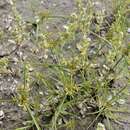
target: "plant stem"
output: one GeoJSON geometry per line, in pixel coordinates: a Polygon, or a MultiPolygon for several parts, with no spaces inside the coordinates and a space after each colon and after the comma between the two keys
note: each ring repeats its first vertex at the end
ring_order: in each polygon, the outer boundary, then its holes
{"type": "Polygon", "coordinates": [[[29,104],[25,104],[25,106],[29,113],[37,129],[38,130],[42,130],[39,125],[31,110],[28,105],[29,104]]]}

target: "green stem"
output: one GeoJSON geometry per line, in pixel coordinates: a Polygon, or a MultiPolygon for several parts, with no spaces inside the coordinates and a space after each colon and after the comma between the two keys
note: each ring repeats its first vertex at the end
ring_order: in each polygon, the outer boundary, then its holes
{"type": "Polygon", "coordinates": [[[37,129],[38,130],[42,130],[39,125],[31,110],[27,104],[25,104],[25,106],[29,113],[37,129]]]}

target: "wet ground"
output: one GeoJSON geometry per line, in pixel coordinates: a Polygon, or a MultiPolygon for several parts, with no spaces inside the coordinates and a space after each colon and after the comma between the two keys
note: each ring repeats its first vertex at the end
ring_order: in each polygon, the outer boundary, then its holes
{"type": "MultiPolygon", "coordinates": [[[[31,51],[36,48],[35,47],[32,43],[24,42],[21,47],[17,49],[18,50],[7,57],[11,60],[9,68],[4,70],[0,71],[0,99],[3,99],[8,100],[12,96],[15,91],[17,86],[21,85],[21,69],[22,67],[19,61],[22,59],[29,59],[33,57],[34,59],[38,61],[40,56],[44,53],[43,52],[37,53],[39,54],[35,54],[31,51]]],[[[17,7],[22,16],[25,21],[33,21],[35,16],[34,12],[50,11],[52,14],[57,15],[62,15],[66,16],[68,15],[75,10],[75,4],[73,0],[22,0],[17,0],[17,7]]],[[[4,117],[0,116],[0,130],[13,130],[18,127],[23,125],[23,120],[27,120],[25,119],[29,117],[27,113],[22,111],[18,106],[12,103],[9,102],[11,101],[5,102],[1,102],[0,100],[0,114],[3,110],[4,114],[4,117]]],[[[9,29],[12,24],[11,9],[10,1],[8,0],[0,0],[0,29],[4,29],[6,31],[9,29]]],[[[0,56],[10,52],[15,49],[16,45],[7,35],[3,41],[0,41],[0,56]]],[[[113,123],[114,129],[112,130],[130,130],[130,114],[128,113],[120,113],[122,116],[122,124],[119,125],[119,124],[115,122],[113,123]]],[[[63,19],[54,19],[53,24],[49,23],[46,23],[44,27],[46,29],[55,31],[55,25],[59,25],[57,26],[62,29],[63,25],[67,22],[63,19]]],[[[80,123],[78,130],[86,130],[86,123],[87,125],[89,119],[80,123]]],[[[111,13],[111,7],[110,9],[109,1],[104,1],[109,3],[106,4],[106,3],[96,8],[100,8],[102,7],[107,8],[111,13]]],[[[129,110],[130,106],[130,101],[128,100],[125,105],[129,110]]]]}

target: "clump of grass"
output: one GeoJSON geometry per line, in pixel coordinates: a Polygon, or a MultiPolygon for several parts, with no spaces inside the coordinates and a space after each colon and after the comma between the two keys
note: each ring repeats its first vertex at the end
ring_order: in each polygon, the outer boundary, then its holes
{"type": "Polygon", "coordinates": [[[0,73],[2,74],[3,73],[7,73],[9,71],[7,70],[8,64],[9,62],[7,58],[1,58],[0,61],[0,73]]]}
{"type": "Polygon", "coordinates": [[[38,18],[33,23],[26,23],[22,21],[14,5],[13,7],[16,24],[12,32],[13,37],[17,43],[22,44],[26,38],[35,44],[39,50],[46,52],[46,56],[38,62],[34,60],[30,59],[26,61],[20,61],[23,66],[23,85],[17,88],[17,93],[13,99],[23,110],[28,112],[32,121],[26,126],[16,129],[18,130],[22,129],[22,130],[30,128],[40,130],[43,128],[54,130],[64,127],[72,129],[76,129],[76,121],[85,118],[90,115],[95,115],[95,119],[85,128],[88,129],[97,121],[101,118],[105,118],[108,120],[118,120],[117,116],[113,112],[117,110],[119,102],[125,100],[127,96],[127,86],[114,88],[113,83],[120,78],[129,75],[124,75],[124,71],[128,71],[128,64],[129,53],[128,46],[123,43],[126,36],[126,9],[128,5],[128,0],[124,1],[118,0],[115,6],[113,17],[114,19],[107,30],[105,30],[105,35],[102,36],[100,32],[102,29],[103,24],[106,19],[105,12],[101,11],[95,15],[93,1],[88,0],[87,5],[84,5],[82,0],[76,0],[77,10],[69,17],[62,17],[63,19],[67,19],[67,23],[63,27],[63,32],[57,26],[57,33],[50,32],[46,32],[41,29],[45,21],[51,18],[61,18],[61,16],[54,16],[47,13],[42,13],[38,14],[38,18]],[[25,29],[31,24],[31,25],[34,30],[33,36],[25,29]],[[34,71],[29,71],[30,66],[34,67],[34,71]],[[51,37],[56,36],[56,39],[51,37]],[[91,40],[90,36],[94,37],[91,40]],[[103,50],[107,48],[107,51],[103,50]],[[123,68],[125,64],[125,69],[123,68]]]}

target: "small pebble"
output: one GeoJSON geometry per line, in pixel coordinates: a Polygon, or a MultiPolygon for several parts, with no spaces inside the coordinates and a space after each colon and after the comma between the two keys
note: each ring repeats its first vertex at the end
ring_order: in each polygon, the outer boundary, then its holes
{"type": "Polygon", "coordinates": [[[49,26],[47,24],[46,29],[49,29],[49,26]]]}
{"type": "Polygon", "coordinates": [[[46,53],[44,56],[44,59],[47,59],[48,57],[48,55],[46,53]]]}
{"type": "Polygon", "coordinates": [[[81,109],[82,109],[83,105],[81,102],[79,105],[78,103],[78,108],[81,109]]]}
{"type": "Polygon", "coordinates": [[[43,92],[41,91],[38,93],[41,95],[43,95],[43,92]]]}
{"type": "Polygon", "coordinates": [[[34,69],[34,68],[30,66],[28,70],[30,71],[28,72],[32,72],[34,69]]]}
{"type": "Polygon", "coordinates": [[[14,40],[10,39],[7,41],[12,44],[16,44],[16,42],[14,40]]]}
{"type": "Polygon", "coordinates": [[[18,63],[18,59],[15,57],[12,58],[15,64],[16,64],[17,61],[18,63]]]}
{"type": "Polygon", "coordinates": [[[0,120],[2,120],[5,116],[3,110],[0,110],[0,120]]]}
{"type": "Polygon", "coordinates": [[[97,128],[97,130],[106,130],[105,125],[101,123],[98,123],[97,128]]]}
{"type": "Polygon", "coordinates": [[[63,27],[67,32],[69,29],[70,28],[66,25],[63,25],[63,27]]]}
{"type": "Polygon", "coordinates": [[[87,38],[88,42],[91,42],[93,40],[89,37],[87,38]]]}
{"type": "Polygon", "coordinates": [[[42,0],[41,3],[42,4],[44,4],[44,1],[42,0]]]}
{"type": "Polygon", "coordinates": [[[11,6],[12,5],[14,4],[12,0],[8,0],[8,2],[11,6]]]}
{"type": "Polygon", "coordinates": [[[56,7],[56,3],[53,3],[53,7],[56,7]]]}

